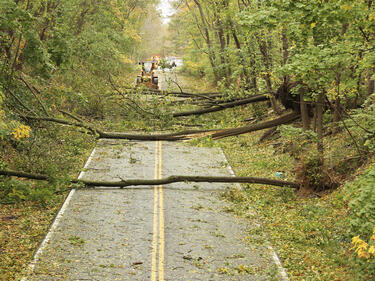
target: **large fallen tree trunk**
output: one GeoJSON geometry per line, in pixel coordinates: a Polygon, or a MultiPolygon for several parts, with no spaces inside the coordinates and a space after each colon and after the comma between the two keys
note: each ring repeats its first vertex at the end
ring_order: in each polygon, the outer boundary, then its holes
{"type": "Polygon", "coordinates": [[[207,108],[193,110],[189,111],[181,112],[177,112],[172,114],[173,117],[178,117],[195,115],[199,115],[207,113],[215,112],[230,108],[232,108],[238,106],[258,102],[270,100],[269,99],[267,95],[256,95],[251,97],[244,99],[232,101],[233,102],[221,103],[220,105],[207,108]]]}
{"type": "MultiPolygon", "coordinates": [[[[198,182],[221,183],[243,183],[262,184],[276,186],[285,186],[293,188],[299,188],[299,184],[295,182],[284,181],[264,178],[250,177],[235,177],[213,176],[184,176],[176,175],[174,176],[170,176],[166,178],[160,179],[153,179],[149,180],[145,179],[126,179],[119,181],[94,181],[75,179],[71,180],[72,183],[82,183],[87,186],[96,187],[118,187],[122,188],[130,186],[143,186],[145,185],[150,186],[159,185],[163,185],[180,182],[198,182]]],[[[34,174],[22,172],[13,171],[9,170],[0,170],[0,175],[9,176],[13,176],[37,180],[49,180],[48,176],[39,174],[34,174]]]]}
{"type": "Polygon", "coordinates": [[[300,114],[295,112],[291,112],[293,113],[286,114],[278,118],[260,123],[258,124],[245,126],[237,128],[225,129],[214,132],[209,135],[214,139],[218,139],[231,136],[234,136],[251,132],[261,130],[278,126],[283,124],[287,124],[300,118],[300,114]]]}
{"type": "Polygon", "coordinates": [[[138,140],[151,141],[162,140],[169,141],[186,140],[210,136],[215,139],[238,135],[274,127],[279,125],[286,124],[298,119],[300,117],[299,113],[293,112],[278,118],[253,125],[250,125],[237,128],[207,130],[189,130],[166,134],[151,134],[147,135],[113,132],[104,132],[88,124],[56,118],[44,117],[24,116],[24,118],[29,119],[43,121],[48,121],[73,126],[81,127],[89,130],[92,134],[98,138],[113,139],[119,139],[138,140]]]}
{"type": "Polygon", "coordinates": [[[87,129],[90,133],[98,138],[109,139],[123,139],[134,140],[155,141],[160,140],[173,141],[189,139],[187,136],[193,135],[202,137],[208,134],[218,131],[219,130],[187,130],[174,133],[160,134],[150,134],[146,135],[125,133],[117,132],[108,132],[102,131],[92,126],[82,122],[71,121],[59,118],[46,117],[24,116],[22,117],[28,119],[39,121],[44,121],[56,123],[64,125],[74,126],[83,128],[87,129]]]}
{"type": "Polygon", "coordinates": [[[272,179],[261,178],[253,177],[235,177],[213,176],[184,176],[177,175],[171,176],[161,179],[143,180],[145,179],[134,179],[124,180],[113,182],[103,182],[97,181],[79,180],[83,183],[88,186],[116,187],[138,186],[143,185],[162,185],[180,182],[198,182],[221,183],[244,183],[261,184],[277,186],[287,186],[293,188],[298,188],[300,184],[293,182],[276,180],[272,179]]]}
{"type": "Polygon", "coordinates": [[[135,134],[131,134],[116,132],[103,132],[99,131],[99,138],[114,139],[123,139],[134,140],[153,141],[162,140],[166,141],[170,141],[187,140],[192,138],[203,137],[208,136],[219,130],[188,130],[174,133],[166,134],[151,134],[147,135],[135,134]]]}

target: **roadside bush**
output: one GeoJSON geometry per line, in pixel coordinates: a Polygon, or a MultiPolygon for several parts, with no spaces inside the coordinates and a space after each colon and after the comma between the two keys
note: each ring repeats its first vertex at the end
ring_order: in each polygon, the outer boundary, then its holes
{"type": "MultiPolygon", "coordinates": [[[[367,102],[367,106],[363,109],[353,110],[353,114],[351,118],[347,121],[351,131],[355,137],[357,141],[360,146],[361,150],[373,153],[375,152],[375,103],[369,104],[369,106],[367,102]]],[[[372,95],[373,99],[375,99],[375,95],[372,95]]]]}
{"type": "Polygon", "coordinates": [[[349,202],[350,213],[349,214],[349,223],[348,236],[352,238],[353,259],[357,267],[358,276],[359,280],[369,280],[375,278],[375,166],[374,164],[368,168],[363,175],[359,176],[356,180],[345,186],[348,191],[346,198],[349,202]]]}
{"type": "Polygon", "coordinates": [[[373,233],[371,237],[367,242],[361,239],[359,235],[352,238],[352,243],[353,247],[350,249],[354,251],[354,259],[356,263],[359,270],[358,271],[359,278],[362,280],[374,280],[375,276],[375,227],[373,233]]]}
{"type": "Polygon", "coordinates": [[[336,188],[338,185],[338,181],[332,169],[325,163],[325,159],[322,159],[316,148],[316,144],[318,140],[315,132],[309,130],[305,131],[300,128],[296,128],[289,125],[284,125],[280,127],[280,133],[283,138],[285,150],[286,150],[299,161],[295,171],[297,181],[299,181],[304,190],[322,191],[327,189],[336,188]]]}
{"type": "Polygon", "coordinates": [[[18,203],[24,201],[31,201],[37,203],[38,205],[45,206],[48,201],[52,198],[53,194],[52,186],[48,183],[40,183],[34,184],[29,182],[25,182],[13,179],[6,179],[0,181],[0,202],[3,204],[11,204],[18,203]]]}
{"type": "Polygon", "coordinates": [[[350,201],[349,200],[350,214],[350,222],[349,233],[351,236],[360,235],[363,239],[368,240],[372,234],[375,223],[375,166],[374,164],[368,168],[364,174],[358,177],[355,181],[345,186],[351,191],[347,197],[350,201]]]}

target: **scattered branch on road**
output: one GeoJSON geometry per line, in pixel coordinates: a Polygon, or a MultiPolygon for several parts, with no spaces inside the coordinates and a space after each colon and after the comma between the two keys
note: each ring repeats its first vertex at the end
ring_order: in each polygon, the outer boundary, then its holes
{"type": "MultiPolygon", "coordinates": [[[[122,188],[130,186],[138,186],[145,185],[150,186],[159,185],[163,185],[180,182],[198,182],[221,183],[243,183],[262,184],[276,186],[284,186],[292,188],[298,189],[300,185],[296,182],[284,181],[264,178],[250,177],[235,177],[213,176],[184,176],[176,175],[161,179],[153,179],[149,180],[141,179],[124,179],[120,181],[115,181],[111,182],[105,181],[94,181],[74,179],[70,181],[73,183],[82,183],[90,187],[118,187],[122,188]]],[[[30,179],[39,180],[49,180],[48,176],[44,175],[13,171],[11,170],[0,170],[0,175],[8,176],[12,176],[30,179]]]]}

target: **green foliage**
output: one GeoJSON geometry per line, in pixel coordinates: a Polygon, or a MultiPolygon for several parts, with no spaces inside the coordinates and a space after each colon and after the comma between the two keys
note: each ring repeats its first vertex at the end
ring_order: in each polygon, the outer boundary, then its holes
{"type": "MultiPolygon", "coordinates": [[[[286,188],[274,188],[261,185],[245,185],[236,197],[228,197],[233,203],[233,208],[235,213],[244,217],[252,219],[260,217],[262,222],[262,227],[258,228],[259,233],[267,233],[267,239],[272,243],[289,275],[290,280],[367,280],[357,278],[356,267],[348,256],[348,250],[350,246],[350,241],[347,237],[347,215],[346,204],[342,197],[336,195],[339,191],[332,191],[332,193],[322,193],[320,197],[311,196],[307,198],[294,190],[286,188]]],[[[243,135],[233,139],[224,139],[220,142],[233,168],[238,176],[247,176],[270,177],[274,175],[276,171],[283,171],[288,180],[295,180],[295,174],[293,160],[288,153],[276,152],[270,144],[260,145],[256,143],[263,132],[258,133],[243,135]]]]}
{"type": "Polygon", "coordinates": [[[47,49],[42,42],[39,37],[38,33],[34,30],[29,30],[24,33],[24,38],[27,43],[23,51],[23,55],[26,63],[34,68],[36,72],[35,74],[39,75],[44,76],[48,75],[53,68],[53,66],[50,62],[50,57],[47,49]]]}
{"type": "Polygon", "coordinates": [[[375,248],[373,242],[375,238],[373,231],[375,227],[375,165],[373,164],[361,175],[357,179],[351,183],[346,184],[345,188],[347,192],[346,200],[349,201],[349,206],[350,210],[349,217],[349,226],[347,234],[351,239],[353,237],[352,242],[356,245],[352,248],[357,248],[353,258],[356,264],[359,276],[363,280],[369,280],[374,278],[375,266],[374,252],[375,248]],[[369,241],[369,244],[368,244],[364,241],[369,241]]]}
{"type": "Polygon", "coordinates": [[[346,199],[349,200],[350,212],[350,222],[348,232],[350,236],[360,235],[363,239],[368,240],[372,233],[375,226],[375,165],[372,165],[366,170],[364,174],[358,177],[355,181],[351,183],[346,185],[346,187],[350,192],[346,199]]]}
{"type": "Polygon", "coordinates": [[[364,104],[364,109],[357,109],[350,112],[351,118],[347,119],[346,121],[351,131],[354,135],[358,143],[363,151],[371,152],[371,153],[375,152],[375,103],[374,101],[375,95],[371,95],[364,104]]]}
{"type": "Polygon", "coordinates": [[[18,203],[24,201],[32,201],[41,206],[45,206],[48,201],[51,200],[53,193],[53,189],[49,184],[43,183],[39,183],[35,185],[28,182],[23,182],[18,180],[10,179],[4,180],[4,177],[0,183],[0,202],[3,204],[11,204],[18,203]]]}
{"type": "Polygon", "coordinates": [[[316,143],[318,139],[316,133],[310,130],[305,131],[301,128],[299,128],[289,125],[283,125],[279,127],[279,128],[283,143],[284,147],[289,149],[289,151],[294,157],[298,158],[302,155],[306,155],[313,151],[317,152],[312,146],[312,144],[316,143]]]}

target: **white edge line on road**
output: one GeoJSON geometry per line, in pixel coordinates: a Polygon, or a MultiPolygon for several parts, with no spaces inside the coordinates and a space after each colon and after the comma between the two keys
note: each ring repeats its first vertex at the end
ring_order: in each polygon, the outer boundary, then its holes
{"type": "MultiPolygon", "coordinates": [[[[38,258],[43,252],[49,242],[63,215],[71,199],[75,192],[75,189],[72,189],[66,199],[63,205],[52,223],[50,228],[47,233],[45,237],[38,248],[35,253],[32,261],[30,262],[28,270],[30,270],[30,274],[33,271],[38,260],[38,258]]],[[[22,281],[26,281],[28,277],[24,277],[20,280],[22,281]]]]}
{"type": "MultiPolygon", "coordinates": [[[[52,236],[56,229],[61,219],[71,200],[76,190],[72,189],[65,200],[64,203],[53,221],[46,235],[37,249],[33,257],[33,259],[30,263],[28,267],[28,270],[32,272],[33,271],[38,260],[38,258],[43,252],[47,245],[50,241],[52,236]]],[[[96,149],[94,148],[84,166],[84,169],[88,167],[88,166],[91,161],[96,149]]],[[[81,171],[77,179],[81,179],[85,171],[81,171]]],[[[28,277],[24,277],[20,280],[22,281],[26,281],[28,277]]]]}
{"type": "MultiPolygon", "coordinates": [[[[288,275],[279,258],[276,252],[272,246],[270,245],[266,246],[269,250],[273,260],[278,269],[278,271],[282,281],[289,281],[288,275]]],[[[227,157],[222,148],[220,148],[220,150],[224,157],[227,162],[228,166],[227,166],[229,171],[231,175],[235,177],[236,176],[234,171],[229,162],[227,157]]],[[[239,184],[238,184],[241,188],[242,190],[242,186],[239,184]]]]}
{"type": "MultiPolygon", "coordinates": [[[[91,162],[94,155],[96,151],[96,148],[94,148],[91,153],[88,159],[85,164],[83,169],[87,169],[88,166],[91,162]]],[[[78,179],[81,179],[83,176],[85,172],[86,171],[81,171],[78,177],[78,179]]]]}
{"type": "Polygon", "coordinates": [[[227,157],[222,148],[220,148],[220,150],[222,154],[225,159],[225,160],[227,163],[227,167],[231,175],[234,177],[236,176],[234,171],[229,162],[227,157]]]}
{"type": "Polygon", "coordinates": [[[268,245],[268,248],[271,253],[273,259],[278,269],[279,273],[280,276],[282,281],[289,281],[288,275],[285,269],[282,265],[280,260],[276,252],[272,246],[268,245]]]}

